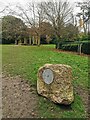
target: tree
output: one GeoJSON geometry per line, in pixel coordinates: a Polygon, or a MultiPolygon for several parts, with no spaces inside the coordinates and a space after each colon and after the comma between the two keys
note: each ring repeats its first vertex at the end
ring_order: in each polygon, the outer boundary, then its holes
{"type": "MultiPolygon", "coordinates": [[[[43,21],[43,14],[41,8],[38,7],[38,4],[34,3],[28,3],[28,5],[25,9],[22,5],[19,4],[14,7],[17,9],[14,10],[10,8],[12,7],[8,7],[7,12],[8,10],[8,14],[11,14],[12,16],[12,14],[16,16],[17,16],[22,19],[27,26],[31,29],[33,29],[33,34],[31,34],[35,36],[31,36],[29,37],[37,38],[37,44],[40,45],[40,41],[41,31],[39,28],[40,28],[40,25],[43,21]]],[[[33,42],[36,40],[32,39],[35,40],[33,42]]]]}
{"type": "Polygon", "coordinates": [[[78,32],[78,27],[73,25],[74,24],[68,24],[66,27],[66,35],[64,37],[68,40],[72,40],[70,41],[74,40],[77,40],[79,31],[78,32]]]}
{"type": "Polygon", "coordinates": [[[2,43],[15,43],[15,40],[20,41],[18,40],[23,40],[25,36],[26,38],[28,36],[27,29],[26,25],[24,24],[22,20],[13,16],[9,15],[8,16],[4,16],[2,19],[2,43]]]}
{"type": "Polygon", "coordinates": [[[87,22],[90,18],[90,0],[85,0],[82,2],[77,2],[77,7],[80,7],[81,11],[81,13],[80,11],[77,15],[80,19],[81,23],[80,21],[80,26],[83,26],[85,35],[87,34],[87,28],[88,30],[87,25],[88,27],[87,22]]]}
{"type": "Polygon", "coordinates": [[[42,2],[41,7],[43,9],[44,17],[46,20],[52,24],[54,33],[57,39],[58,45],[57,49],[58,47],[59,49],[59,43],[61,39],[62,39],[65,34],[65,28],[68,23],[72,22],[72,8],[71,8],[69,3],[65,1],[65,2],[60,1],[57,1],[53,2],[42,2]]]}
{"type": "Polygon", "coordinates": [[[32,39],[35,41],[38,41],[37,44],[40,45],[40,35],[41,37],[42,33],[49,34],[49,36],[47,36],[47,39],[49,43],[50,34],[54,33],[53,34],[53,37],[54,35],[57,39],[58,46],[59,44],[59,43],[62,39],[64,35],[65,37],[66,32],[66,28],[67,24],[72,23],[72,8],[71,8],[69,3],[65,1],[66,2],[64,2],[60,0],[61,1],[56,1],[48,2],[50,1],[45,2],[35,3],[28,3],[28,6],[26,8],[20,5],[21,4],[16,5],[15,9],[11,9],[11,7],[9,7],[8,6],[7,11],[9,11],[8,15],[9,14],[17,16],[22,19],[29,28],[30,32],[31,30],[30,39],[33,38],[38,39],[36,40],[32,39]],[[50,26],[51,30],[46,27],[47,26],[50,26]],[[43,28],[42,26],[43,23],[43,28]],[[45,24],[46,22],[46,25],[45,24]]]}
{"type": "MultiPolygon", "coordinates": [[[[45,42],[49,44],[51,40],[52,35],[53,37],[53,31],[54,33],[52,25],[48,22],[43,22],[40,24],[40,28],[39,28],[41,31],[42,41],[44,36],[45,42]]],[[[42,42],[43,44],[43,41],[42,42]]]]}

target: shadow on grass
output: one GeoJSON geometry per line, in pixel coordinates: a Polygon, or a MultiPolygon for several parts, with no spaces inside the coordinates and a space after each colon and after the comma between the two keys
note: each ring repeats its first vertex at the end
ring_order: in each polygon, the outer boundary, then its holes
{"type": "Polygon", "coordinates": [[[71,103],[70,105],[58,104],[57,104],[53,103],[63,111],[71,111],[72,110],[71,103]]]}
{"type": "Polygon", "coordinates": [[[62,111],[62,112],[67,111],[72,111],[73,109],[72,110],[72,105],[74,102],[72,104],[68,105],[61,104],[57,103],[55,103],[49,99],[45,97],[43,97],[39,94],[37,93],[40,99],[42,104],[47,106],[47,108],[52,107],[55,109],[57,108],[58,109],[62,111]]]}

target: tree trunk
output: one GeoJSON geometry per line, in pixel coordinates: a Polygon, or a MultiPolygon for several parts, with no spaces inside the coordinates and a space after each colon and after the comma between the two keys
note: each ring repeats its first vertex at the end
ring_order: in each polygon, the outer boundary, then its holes
{"type": "Polygon", "coordinates": [[[19,45],[22,45],[22,41],[20,39],[19,41],[19,45]]]}
{"type": "Polygon", "coordinates": [[[57,41],[56,49],[59,49],[60,45],[60,36],[57,35],[56,37],[57,41]]]}
{"type": "Polygon", "coordinates": [[[40,36],[38,36],[38,46],[40,46],[40,36]]]}
{"type": "Polygon", "coordinates": [[[27,42],[26,39],[24,37],[24,43],[26,46],[27,42]]]}
{"type": "Polygon", "coordinates": [[[34,45],[34,35],[32,38],[32,45],[34,45]]]}
{"type": "Polygon", "coordinates": [[[31,37],[29,37],[29,45],[31,45],[31,37]]]}
{"type": "Polygon", "coordinates": [[[37,36],[35,36],[35,45],[37,45],[37,36]]]}
{"type": "Polygon", "coordinates": [[[38,45],[38,37],[36,37],[36,45],[38,45]]]}
{"type": "Polygon", "coordinates": [[[55,49],[59,49],[59,41],[57,44],[57,48],[55,49]]]}
{"type": "Polygon", "coordinates": [[[15,40],[15,45],[18,45],[18,40],[15,40]]]}

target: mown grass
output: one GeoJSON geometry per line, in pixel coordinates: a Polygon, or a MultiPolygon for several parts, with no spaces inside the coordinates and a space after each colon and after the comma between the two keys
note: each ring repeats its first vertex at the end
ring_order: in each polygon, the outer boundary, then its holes
{"type": "MultiPolygon", "coordinates": [[[[83,88],[88,89],[88,58],[84,56],[74,55],[76,54],[64,53],[56,52],[51,49],[55,47],[54,45],[44,45],[39,47],[35,46],[23,46],[7,45],[3,45],[2,48],[2,65],[3,71],[12,75],[19,75],[25,79],[29,80],[36,88],[37,76],[38,68],[47,63],[56,64],[67,64],[71,66],[72,67],[73,75],[73,85],[76,86],[78,85],[82,87],[83,88]]],[[[82,101],[80,97],[75,92],[75,99],[74,104],[73,102],[71,106],[65,108],[64,110],[61,105],[57,105],[51,102],[44,98],[39,96],[39,103],[38,107],[39,111],[39,115],[40,117],[49,118],[80,118],[84,117],[85,119],[85,109],[82,101]]]]}

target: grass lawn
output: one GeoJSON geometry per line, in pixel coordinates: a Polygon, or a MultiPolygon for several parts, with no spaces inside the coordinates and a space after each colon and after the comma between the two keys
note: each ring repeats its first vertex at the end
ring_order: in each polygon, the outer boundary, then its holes
{"type": "MultiPolygon", "coordinates": [[[[39,47],[35,46],[23,46],[7,45],[3,45],[2,48],[2,67],[3,71],[7,74],[10,74],[14,76],[19,75],[25,79],[30,80],[30,81],[34,87],[36,87],[37,77],[38,68],[47,63],[56,64],[67,64],[71,66],[73,71],[73,85],[75,86],[79,86],[83,88],[88,89],[88,58],[85,56],[81,56],[73,54],[60,52],[56,52],[51,49],[55,47],[54,45],[44,45],[39,47]]],[[[81,98],[78,94],[74,93],[75,95],[75,99],[74,103],[70,104],[72,105],[66,109],[62,109],[62,107],[61,105],[57,105],[40,96],[39,95],[38,107],[39,115],[40,117],[49,118],[85,118],[86,116],[85,110],[85,106],[84,106],[81,98]]]]}

